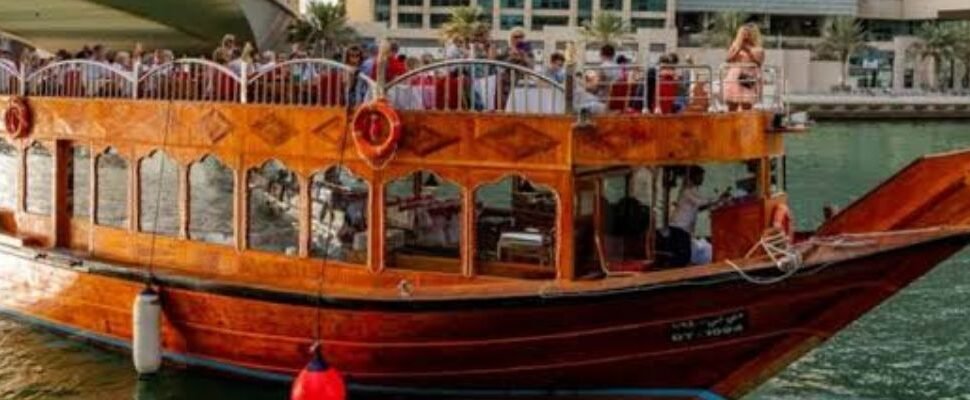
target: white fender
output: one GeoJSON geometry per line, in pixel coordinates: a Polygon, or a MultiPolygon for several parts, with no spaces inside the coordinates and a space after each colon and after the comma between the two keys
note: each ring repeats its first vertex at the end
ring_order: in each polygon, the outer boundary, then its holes
{"type": "Polygon", "coordinates": [[[154,374],[160,369],[162,358],[161,335],[161,306],[159,294],[150,288],[146,288],[136,298],[133,305],[133,330],[132,353],[135,370],[140,374],[154,374]]]}

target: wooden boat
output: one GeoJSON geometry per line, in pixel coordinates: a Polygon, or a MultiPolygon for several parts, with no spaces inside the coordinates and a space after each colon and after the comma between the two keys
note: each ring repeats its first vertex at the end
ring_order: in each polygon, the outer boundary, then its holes
{"type": "MultiPolygon", "coordinates": [[[[635,394],[647,397],[739,397],[964,247],[970,239],[967,176],[970,152],[923,157],[815,230],[790,236],[776,223],[784,207],[784,136],[770,126],[771,110],[724,113],[645,114],[607,113],[592,116],[573,109],[573,91],[516,66],[485,61],[434,65],[382,85],[328,60],[299,60],[278,67],[313,67],[325,80],[280,80],[272,73],[233,80],[240,87],[214,95],[212,85],[197,83],[192,90],[159,90],[158,77],[117,75],[111,94],[96,90],[59,91],[55,66],[32,74],[7,73],[23,82],[8,94],[13,122],[1,148],[0,212],[0,309],[3,313],[103,344],[126,348],[132,337],[132,300],[147,284],[159,289],[163,300],[165,357],[171,363],[272,380],[288,380],[305,364],[309,345],[319,336],[328,361],[346,374],[355,391],[433,396],[635,394]],[[753,189],[711,212],[713,263],[672,268],[669,250],[660,244],[680,166],[701,163],[744,164],[753,170],[753,189]],[[394,153],[381,160],[363,159],[354,148],[359,129],[352,100],[336,93],[360,85],[389,96],[415,92],[427,110],[407,110],[409,102],[391,101],[399,109],[401,137],[394,153]],[[517,109],[519,89],[565,97],[560,109],[517,109]],[[648,203],[624,209],[608,196],[631,197],[648,186],[648,203]],[[415,76],[452,70],[430,88],[409,84],[415,76]],[[453,83],[455,67],[493,71],[453,83]],[[474,93],[474,98],[437,90],[452,87],[474,93]],[[508,199],[487,202],[483,194],[508,199]]],[[[209,70],[227,74],[221,66],[186,59],[148,72],[209,70]]],[[[647,97],[633,108],[649,109],[647,97]]]]}

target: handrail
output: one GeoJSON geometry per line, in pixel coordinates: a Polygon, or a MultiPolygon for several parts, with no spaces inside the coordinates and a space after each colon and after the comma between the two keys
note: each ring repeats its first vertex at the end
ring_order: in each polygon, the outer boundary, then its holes
{"type": "Polygon", "coordinates": [[[258,103],[293,105],[341,106],[359,103],[375,93],[376,82],[357,68],[330,59],[295,59],[275,64],[272,68],[252,75],[247,81],[249,100],[258,103]],[[348,90],[353,81],[356,73],[356,86],[352,91],[348,90]],[[294,74],[294,68],[299,68],[298,74],[294,74]]]}
{"type": "MultiPolygon", "coordinates": [[[[245,79],[228,67],[208,60],[193,58],[175,60],[154,66],[138,77],[139,94],[137,98],[159,100],[190,100],[227,101],[240,102],[244,97],[245,79]]],[[[242,65],[241,73],[245,75],[245,65],[242,65]]]]}
{"type": "Polygon", "coordinates": [[[69,97],[129,97],[136,83],[133,72],[126,71],[104,63],[90,60],[66,60],[52,63],[26,74],[26,94],[50,96],[51,95],[69,97]],[[108,77],[100,76],[99,71],[107,72],[108,77]],[[67,76],[63,75],[70,72],[78,72],[67,76]],[[54,78],[54,82],[49,81],[48,78],[54,78]],[[105,86],[106,82],[112,85],[105,86]],[[120,83],[122,85],[112,87],[120,83]]]}
{"type": "Polygon", "coordinates": [[[153,75],[157,74],[166,69],[172,70],[171,69],[179,65],[199,65],[215,69],[233,78],[238,83],[242,83],[243,80],[236,72],[225,66],[205,59],[195,58],[185,58],[183,59],[178,59],[151,67],[144,73],[139,76],[138,80],[141,82],[149,78],[153,75]]]}
{"type": "Polygon", "coordinates": [[[430,64],[405,73],[384,85],[384,92],[394,105],[402,109],[537,114],[562,114],[566,112],[566,91],[565,86],[546,76],[522,66],[501,61],[477,59],[459,59],[430,64]]]}
{"type": "Polygon", "coordinates": [[[727,84],[734,82],[740,83],[744,82],[754,84],[757,90],[753,101],[751,102],[752,106],[765,106],[764,100],[764,90],[767,82],[774,85],[775,93],[774,103],[767,106],[774,110],[783,97],[783,93],[781,92],[784,88],[778,85],[781,68],[769,65],[765,65],[754,63],[724,63],[719,68],[720,96],[722,103],[727,104],[726,91],[727,84]],[[727,75],[735,68],[758,71],[757,76],[742,79],[738,78],[732,79],[728,79],[727,75]]]}
{"type": "Polygon", "coordinates": [[[20,70],[11,62],[0,62],[0,94],[8,95],[17,94],[22,94],[23,79],[20,70]]]}
{"type": "Polygon", "coordinates": [[[667,114],[688,111],[695,111],[708,112],[716,108],[712,93],[713,93],[714,74],[711,66],[701,65],[683,65],[658,65],[655,88],[654,109],[655,114],[667,114]],[[673,75],[677,80],[673,82],[665,82],[662,75],[665,69],[673,70],[673,75]],[[675,92],[672,96],[664,92],[670,85],[674,86],[675,92]],[[685,81],[680,73],[682,71],[689,73],[685,81]],[[699,89],[701,93],[694,93],[695,89],[699,89]],[[681,89],[686,89],[686,93],[681,93],[681,89]],[[684,101],[678,105],[677,101],[684,101]],[[686,84],[686,88],[682,87],[686,84]]]}

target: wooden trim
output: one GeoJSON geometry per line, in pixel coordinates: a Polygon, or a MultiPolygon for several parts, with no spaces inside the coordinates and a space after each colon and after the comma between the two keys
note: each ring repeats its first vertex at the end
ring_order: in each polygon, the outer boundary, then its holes
{"type": "Polygon", "coordinates": [[[178,206],[179,227],[178,238],[187,239],[189,238],[190,211],[190,190],[189,175],[191,164],[183,165],[178,162],[178,206]]]}
{"type": "Polygon", "coordinates": [[[371,271],[375,273],[381,273],[385,267],[385,260],[386,256],[385,249],[385,228],[384,217],[385,211],[384,207],[385,199],[385,187],[384,176],[381,171],[375,171],[372,186],[370,192],[370,210],[371,220],[368,221],[369,231],[369,258],[368,262],[371,271]]]}
{"type": "Polygon", "coordinates": [[[312,207],[311,202],[310,189],[312,178],[306,178],[298,173],[297,178],[299,186],[299,204],[297,212],[299,217],[298,238],[298,256],[305,258],[309,258],[310,250],[310,244],[312,236],[312,225],[311,221],[312,215],[312,207]]]}

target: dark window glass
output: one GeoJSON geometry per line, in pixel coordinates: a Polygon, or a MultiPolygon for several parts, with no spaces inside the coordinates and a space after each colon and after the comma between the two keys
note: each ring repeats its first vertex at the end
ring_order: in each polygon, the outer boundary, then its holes
{"type": "Polygon", "coordinates": [[[540,31],[546,26],[567,26],[569,22],[569,17],[565,16],[533,16],[532,29],[536,31],[540,31]]]}
{"type": "Polygon", "coordinates": [[[592,0],[578,0],[578,22],[579,26],[584,26],[590,22],[592,18],[592,0]]]}
{"type": "Polygon", "coordinates": [[[139,177],[140,199],[140,211],[139,222],[141,231],[171,236],[178,235],[180,225],[179,211],[178,180],[179,168],[178,164],[162,151],[155,151],[140,161],[139,177]]]}
{"type": "Polygon", "coordinates": [[[294,255],[298,253],[299,231],[299,182],[296,174],[289,170],[278,160],[270,160],[261,167],[249,171],[247,175],[248,189],[248,239],[250,248],[259,250],[284,253],[294,255]]]}
{"type": "Polygon", "coordinates": [[[344,168],[333,167],[323,172],[319,172],[313,176],[310,187],[312,230],[310,252],[312,256],[361,264],[366,264],[368,244],[368,213],[369,187],[367,183],[344,168]]]}
{"type": "Polygon", "coordinates": [[[219,159],[213,156],[207,156],[199,161],[192,164],[189,173],[189,217],[189,236],[194,240],[227,245],[233,243],[234,235],[234,187],[235,179],[233,171],[222,163],[219,159]]]}
{"type": "Polygon", "coordinates": [[[12,210],[16,209],[17,192],[18,190],[17,185],[19,170],[19,153],[18,149],[0,137],[0,207],[12,210]]]}
{"type": "Polygon", "coordinates": [[[641,18],[632,18],[631,21],[631,26],[634,28],[663,28],[665,24],[665,20],[661,19],[641,18]]]}
{"type": "Polygon", "coordinates": [[[128,218],[127,196],[128,192],[128,163],[114,148],[110,148],[97,157],[97,185],[96,224],[119,228],[127,228],[128,218]]]}
{"type": "Polygon", "coordinates": [[[567,10],[570,8],[570,0],[532,0],[534,9],[544,9],[567,10]]]}
{"type": "Polygon", "coordinates": [[[518,9],[524,8],[525,0],[501,0],[500,7],[505,8],[520,8],[518,9]]]}
{"type": "Polygon", "coordinates": [[[90,216],[91,158],[89,149],[85,147],[77,146],[72,148],[72,155],[69,161],[70,177],[69,186],[71,206],[70,210],[72,217],[85,218],[90,216]]]}
{"type": "Polygon", "coordinates": [[[554,263],[556,208],[556,197],[554,192],[545,186],[535,185],[522,177],[508,177],[496,183],[482,186],[475,191],[476,217],[477,258],[481,261],[493,261],[548,266],[550,277],[555,275],[554,263]]]}
{"type": "Polygon", "coordinates": [[[417,172],[395,180],[387,184],[385,210],[386,264],[393,268],[418,269],[429,269],[441,272],[459,272],[460,241],[461,231],[461,189],[456,184],[445,181],[431,172],[417,172]]]}
{"type": "Polygon", "coordinates": [[[661,12],[666,11],[667,7],[667,0],[633,0],[631,5],[633,11],[661,12]]]}
{"type": "Polygon", "coordinates": [[[50,151],[40,143],[34,142],[27,150],[26,160],[27,164],[27,187],[26,208],[27,212],[37,214],[49,215],[52,210],[52,191],[53,157],[50,151]]]}
{"type": "Polygon", "coordinates": [[[436,29],[449,22],[451,18],[451,16],[447,14],[431,14],[431,27],[436,29]]]}
{"type": "Polygon", "coordinates": [[[521,15],[506,15],[504,14],[500,16],[500,24],[502,30],[510,30],[514,28],[524,26],[524,17],[521,15]]]}
{"type": "Polygon", "coordinates": [[[601,9],[606,10],[622,11],[622,7],[623,1],[621,0],[601,0],[601,9]]]}
{"type": "Polygon", "coordinates": [[[440,6],[445,7],[470,6],[470,0],[431,0],[431,7],[438,7],[440,6]]]}
{"type": "Polygon", "coordinates": [[[417,7],[423,6],[423,0],[399,0],[398,3],[399,6],[419,6],[417,7]]]}
{"type": "Polygon", "coordinates": [[[398,26],[401,28],[423,28],[423,18],[422,14],[410,13],[400,13],[398,16],[398,26]]]}

